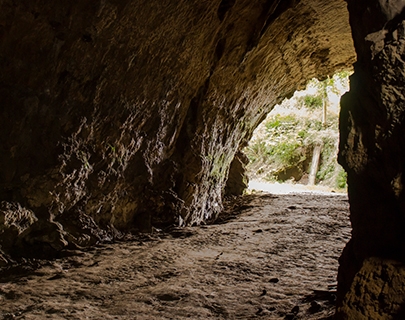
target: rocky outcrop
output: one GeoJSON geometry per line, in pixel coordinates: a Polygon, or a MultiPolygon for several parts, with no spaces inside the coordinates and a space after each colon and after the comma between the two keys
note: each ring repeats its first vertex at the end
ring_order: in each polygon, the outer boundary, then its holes
{"type": "Polygon", "coordinates": [[[339,308],[336,316],[340,319],[371,319],[375,320],[396,319],[405,319],[405,265],[397,261],[374,258],[367,258],[364,262],[362,267],[355,277],[352,283],[349,291],[346,295],[343,302],[343,306],[339,308]]]}
{"type": "MultiPolygon", "coordinates": [[[[62,245],[87,245],[131,230],[148,231],[151,227],[176,223],[180,225],[198,224],[217,215],[222,210],[222,200],[230,166],[241,145],[249,139],[254,129],[277,102],[290,95],[314,76],[322,77],[335,71],[350,67],[354,59],[345,3],[339,0],[325,2],[320,0],[282,1],[241,0],[179,1],[68,1],[48,3],[41,0],[19,1],[4,0],[0,5],[0,94],[1,100],[0,115],[0,198],[7,207],[17,207],[30,213],[33,220],[44,221],[43,233],[49,227],[58,238],[52,247],[58,248],[62,245]]],[[[35,232],[13,230],[16,241],[22,237],[27,245],[43,243],[48,246],[49,239],[29,235],[40,232],[35,228],[35,232]]],[[[2,227],[0,238],[5,238],[7,229],[2,227]]]]}
{"type": "Polygon", "coordinates": [[[246,173],[246,166],[249,162],[248,157],[244,153],[239,151],[239,152],[235,154],[234,158],[230,165],[229,170],[228,177],[226,182],[225,191],[225,196],[238,196],[243,195],[243,192],[248,188],[249,178],[246,173]]]}
{"type": "Polygon", "coordinates": [[[352,239],[346,247],[340,260],[339,281],[339,301],[352,298],[344,298],[345,293],[349,291],[353,280],[367,258],[375,257],[405,262],[405,195],[403,187],[403,174],[405,167],[404,139],[405,125],[404,119],[405,103],[405,80],[404,65],[405,53],[404,49],[405,39],[404,5],[399,1],[348,1],[354,41],[357,54],[357,61],[354,68],[355,72],[351,78],[351,91],[341,99],[341,139],[339,160],[348,172],[348,179],[352,228],[352,239]]]}

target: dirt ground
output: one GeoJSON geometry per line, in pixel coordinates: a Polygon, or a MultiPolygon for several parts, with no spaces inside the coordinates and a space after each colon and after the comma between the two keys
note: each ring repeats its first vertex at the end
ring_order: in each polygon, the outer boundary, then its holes
{"type": "Polygon", "coordinates": [[[245,197],[227,210],[216,224],[189,228],[160,231],[109,244],[104,244],[52,261],[36,261],[37,268],[23,267],[0,271],[0,319],[324,319],[333,314],[336,285],[338,258],[350,235],[347,195],[293,194],[284,195],[254,194],[245,197]]]}

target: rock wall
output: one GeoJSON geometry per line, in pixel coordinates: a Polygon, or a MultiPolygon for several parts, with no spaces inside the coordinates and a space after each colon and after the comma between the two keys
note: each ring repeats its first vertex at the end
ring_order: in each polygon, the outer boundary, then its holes
{"type": "MultiPolygon", "coordinates": [[[[405,159],[405,124],[404,120],[405,102],[405,75],[404,71],[405,47],[405,3],[401,1],[349,1],[350,21],[353,31],[353,37],[357,55],[357,61],[354,68],[355,72],[351,78],[351,91],[341,99],[341,140],[339,160],[348,172],[349,192],[353,232],[351,241],[346,247],[340,261],[339,280],[339,304],[344,298],[345,293],[349,291],[353,280],[367,258],[374,257],[405,262],[405,196],[403,186],[405,159]]],[[[357,313],[350,314],[350,308],[342,305],[340,312],[341,319],[355,319],[357,313]]],[[[371,286],[367,282],[380,277],[356,277],[357,281],[363,281],[362,286],[371,286]]],[[[359,314],[367,311],[357,308],[359,314]]],[[[374,268],[369,265],[366,269],[374,268]]]]}
{"type": "MultiPolygon", "coordinates": [[[[349,68],[355,60],[353,41],[357,56],[350,92],[342,98],[340,162],[348,172],[350,205],[353,235],[340,260],[338,299],[338,317],[344,319],[367,314],[362,306],[369,298],[361,294],[376,278],[376,285],[387,282],[386,274],[377,270],[397,268],[405,261],[405,205],[403,185],[405,160],[404,84],[405,4],[399,0],[347,0],[350,16],[350,31],[346,3],[341,0],[206,0],[153,1],[115,0],[82,1],[2,0],[0,8],[0,266],[19,256],[47,256],[67,247],[90,245],[97,241],[118,236],[127,231],[151,231],[153,226],[198,224],[213,218],[221,211],[223,194],[239,194],[243,188],[243,156],[238,153],[251,136],[254,129],[277,102],[289,96],[314,76],[321,78],[336,71],[349,68]]],[[[400,311],[400,301],[387,313],[400,311]]]]}
{"type": "Polygon", "coordinates": [[[349,292],[345,296],[336,318],[348,320],[353,319],[373,319],[377,320],[396,319],[400,320],[405,318],[405,297],[404,293],[405,283],[405,268],[404,264],[397,261],[377,258],[367,258],[351,284],[349,292]]]}
{"type": "Polygon", "coordinates": [[[229,167],[235,154],[250,137],[254,129],[277,102],[290,95],[314,76],[322,77],[337,70],[350,67],[354,58],[345,2],[339,1],[302,0],[276,1],[252,0],[168,1],[103,0],[88,2],[75,0],[52,2],[41,0],[2,0],[0,4],[0,147],[1,250],[26,255],[57,250],[66,245],[87,245],[131,230],[150,231],[152,226],[198,224],[220,213],[229,167]]]}

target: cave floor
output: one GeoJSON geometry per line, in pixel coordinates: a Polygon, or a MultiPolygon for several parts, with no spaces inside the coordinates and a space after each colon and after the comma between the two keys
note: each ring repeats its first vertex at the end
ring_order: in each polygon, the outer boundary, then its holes
{"type": "Polygon", "coordinates": [[[350,236],[347,196],[339,195],[291,194],[287,195],[253,194],[240,199],[227,209],[216,224],[157,232],[110,244],[105,244],[58,259],[40,263],[40,267],[30,272],[0,275],[0,318],[5,319],[324,319],[333,314],[338,260],[340,253],[350,236]]]}

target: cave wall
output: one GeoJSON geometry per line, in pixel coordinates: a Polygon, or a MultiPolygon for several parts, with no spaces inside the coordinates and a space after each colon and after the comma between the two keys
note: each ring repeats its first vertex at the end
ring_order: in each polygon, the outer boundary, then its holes
{"type": "Polygon", "coordinates": [[[314,76],[323,77],[336,71],[350,67],[354,58],[345,2],[337,0],[267,1],[262,0],[158,1],[105,0],[86,2],[75,0],[52,2],[41,0],[2,0],[0,4],[0,144],[1,148],[0,163],[0,242],[3,252],[28,254],[57,250],[70,245],[87,245],[131,230],[150,231],[152,227],[176,223],[182,225],[198,224],[213,218],[220,212],[230,165],[235,155],[250,137],[254,129],[276,103],[289,96],[314,76]]]}
{"type": "Polygon", "coordinates": [[[389,271],[379,277],[377,271],[372,278],[373,270],[369,262],[372,257],[377,257],[379,264],[373,269],[392,269],[405,262],[405,196],[403,187],[405,159],[405,124],[404,119],[405,103],[405,75],[404,71],[405,47],[405,3],[401,1],[347,1],[357,58],[351,80],[351,90],[341,99],[341,114],[340,129],[341,133],[339,161],[348,172],[348,178],[351,218],[353,230],[351,239],[340,260],[339,280],[339,304],[345,303],[340,307],[339,318],[348,319],[356,318],[361,314],[366,318],[375,312],[373,319],[391,319],[393,312],[403,312],[396,315],[402,320],[404,306],[388,306],[384,301],[384,292],[393,288],[392,292],[403,291],[404,278],[400,276],[390,285],[389,271]],[[377,289],[379,280],[387,290],[380,290],[381,296],[371,295],[382,301],[378,310],[369,298],[362,300],[365,296],[362,292],[373,286],[365,282],[374,280],[377,289]],[[352,302],[357,295],[358,302],[352,302]],[[349,292],[345,300],[345,292],[349,292]]]}
{"type": "MultiPolygon", "coordinates": [[[[349,194],[353,235],[340,260],[338,296],[338,317],[345,319],[359,315],[367,316],[375,306],[368,281],[377,279],[377,288],[390,288],[389,296],[399,293],[404,279],[395,275],[405,261],[405,234],[403,176],[405,162],[404,83],[405,14],[401,0],[335,0],[331,1],[313,0],[208,0],[150,1],[118,0],[81,1],[1,0],[0,8],[0,265],[7,264],[17,256],[47,255],[67,247],[90,245],[100,240],[106,240],[128,231],[151,231],[153,226],[200,224],[215,217],[221,210],[224,193],[239,194],[243,188],[243,156],[239,152],[249,139],[254,129],[274,105],[300,88],[312,77],[324,77],[340,70],[350,68],[356,59],[350,92],[342,98],[340,151],[338,159],[348,172],[349,194]],[[365,301],[370,301],[370,309],[363,313],[365,301]]],[[[399,300],[379,312],[380,317],[403,309],[399,300]]]]}

